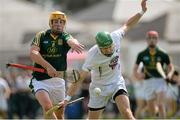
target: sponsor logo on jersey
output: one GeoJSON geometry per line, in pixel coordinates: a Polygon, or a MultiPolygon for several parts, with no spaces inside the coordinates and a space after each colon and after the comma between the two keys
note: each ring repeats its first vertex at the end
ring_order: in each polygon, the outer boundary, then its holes
{"type": "Polygon", "coordinates": [[[143,59],[145,61],[149,61],[151,59],[147,56],[144,56],[143,59]]]}
{"type": "Polygon", "coordinates": [[[157,57],[157,62],[161,62],[162,61],[161,57],[157,57]]]}
{"type": "Polygon", "coordinates": [[[49,47],[47,50],[48,54],[52,54],[52,55],[56,53],[57,53],[57,48],[55,47],[49,47]]]}
{"type": "Polygon", "coordinates": [[[48,41],[43,41],[44,44],[48,44],[48,41]]]}

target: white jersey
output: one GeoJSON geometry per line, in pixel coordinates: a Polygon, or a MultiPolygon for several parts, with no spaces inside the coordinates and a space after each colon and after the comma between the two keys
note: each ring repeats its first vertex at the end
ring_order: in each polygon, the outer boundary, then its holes
{"type": "Polygon", "coordinates": [[[110,57],[108,57],[102,54],[100,50],[97,45],[94,45],[88,52],[87,57],[83,66],[82,69],[86,71],[90,71],[91,73],[92,84],[106,85],[114,83],[120,80],[124,81],[123,80],[121,73],[120,62],[120,41],[121,41],[123,37],[125,32],[121,29],[117,29],[119,30],[114,31],[110,34],[112,39],[115,46],[114,48],[114,52],[112,56],[110,57]]]}

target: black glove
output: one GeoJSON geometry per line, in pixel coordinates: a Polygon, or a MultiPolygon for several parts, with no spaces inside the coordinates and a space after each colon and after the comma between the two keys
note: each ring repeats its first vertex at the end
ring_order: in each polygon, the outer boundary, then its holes
{"type": "Polygon", "coordinates": [[[165,78],[166,82],[171,84],[174,85],[178,82],[175,81],[167,78],[166,79],[165,78]]]}

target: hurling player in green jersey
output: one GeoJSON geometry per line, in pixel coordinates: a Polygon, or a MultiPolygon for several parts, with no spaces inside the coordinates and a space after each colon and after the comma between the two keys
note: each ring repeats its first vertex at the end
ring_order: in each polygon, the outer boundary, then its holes
{"type": "Polygon", "coordinates": [[[32,43],[30,51],[30,56],[33,62],[34,62],[34,66],[40,68],[44,68],[47,72],[48,73],[43,73],[33,72],[33,77],[30,86],[36,97],[43,109],[44,117],[45,118],[59,119],[63,119],[64,117],[64,109],[60,109],[52,114],[50,115],[46,115],[45,113],[55,104],[59,103],[59,102],[64,100],[65,96],[65,86],[64,75],[67,68],[67,53],[70,49],[70,48],[78,53],[81,53],[84,48],[85,47],[81,44],[68,33],[64,30],[67,20],[66,16],[63,12],[59,11],[55,11],[50,14],[49,19],[49,23],[50,29],[37,33],[32,43]]]}
{"type": "Polygon", "coordinates": [[[171,62],[169,55],[158,47],[157,44],[159,39],[159,35],[157,31],[152,30],[147,32],[146,37],[147,45],[148,45],[146,49],[142,51],[138,54],[136,62],[134,67],[133,72],[136,78],[140,80],[144,80],[143,83],[145,98],[147,102],[149,116],[152,117],[156,117],[156,103],[159,111],[159,117],[162,118],[166,118],[165,101],[165,95],[167,87],[166,82],[159,73],[156,67],[158,62],[167,69],[167,77],[170,78],[171,78],[172,74],[173,74],[174,68],[171,62]],[[138,72],[138,68],[140,63],[144,64],[143,65],[143,69],[142,72],[138,72]]]}

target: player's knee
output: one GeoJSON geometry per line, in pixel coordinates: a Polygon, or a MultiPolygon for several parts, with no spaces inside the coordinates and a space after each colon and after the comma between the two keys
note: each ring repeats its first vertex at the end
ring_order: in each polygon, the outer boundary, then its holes
{"type": "Polygon", "coordinates": [[[50,103],[48,103],[42,106],[44,110],[44,111],[48,111],[52,106],[52,104],[50,103]]]}
{"type": "Polygon", "coordinates": [[[122,109],[121,113],[124,118],[128,119],[132,119],[133,117],[133,113],[132,115],[131,109],[128,108],[123,110],[122,109]]]}
{"type": "Polygon", "coordinates": [[[159,103],[158,106],[159,109],[162,110],[166,107],[165,106],[163,103],[159,103]]]}

